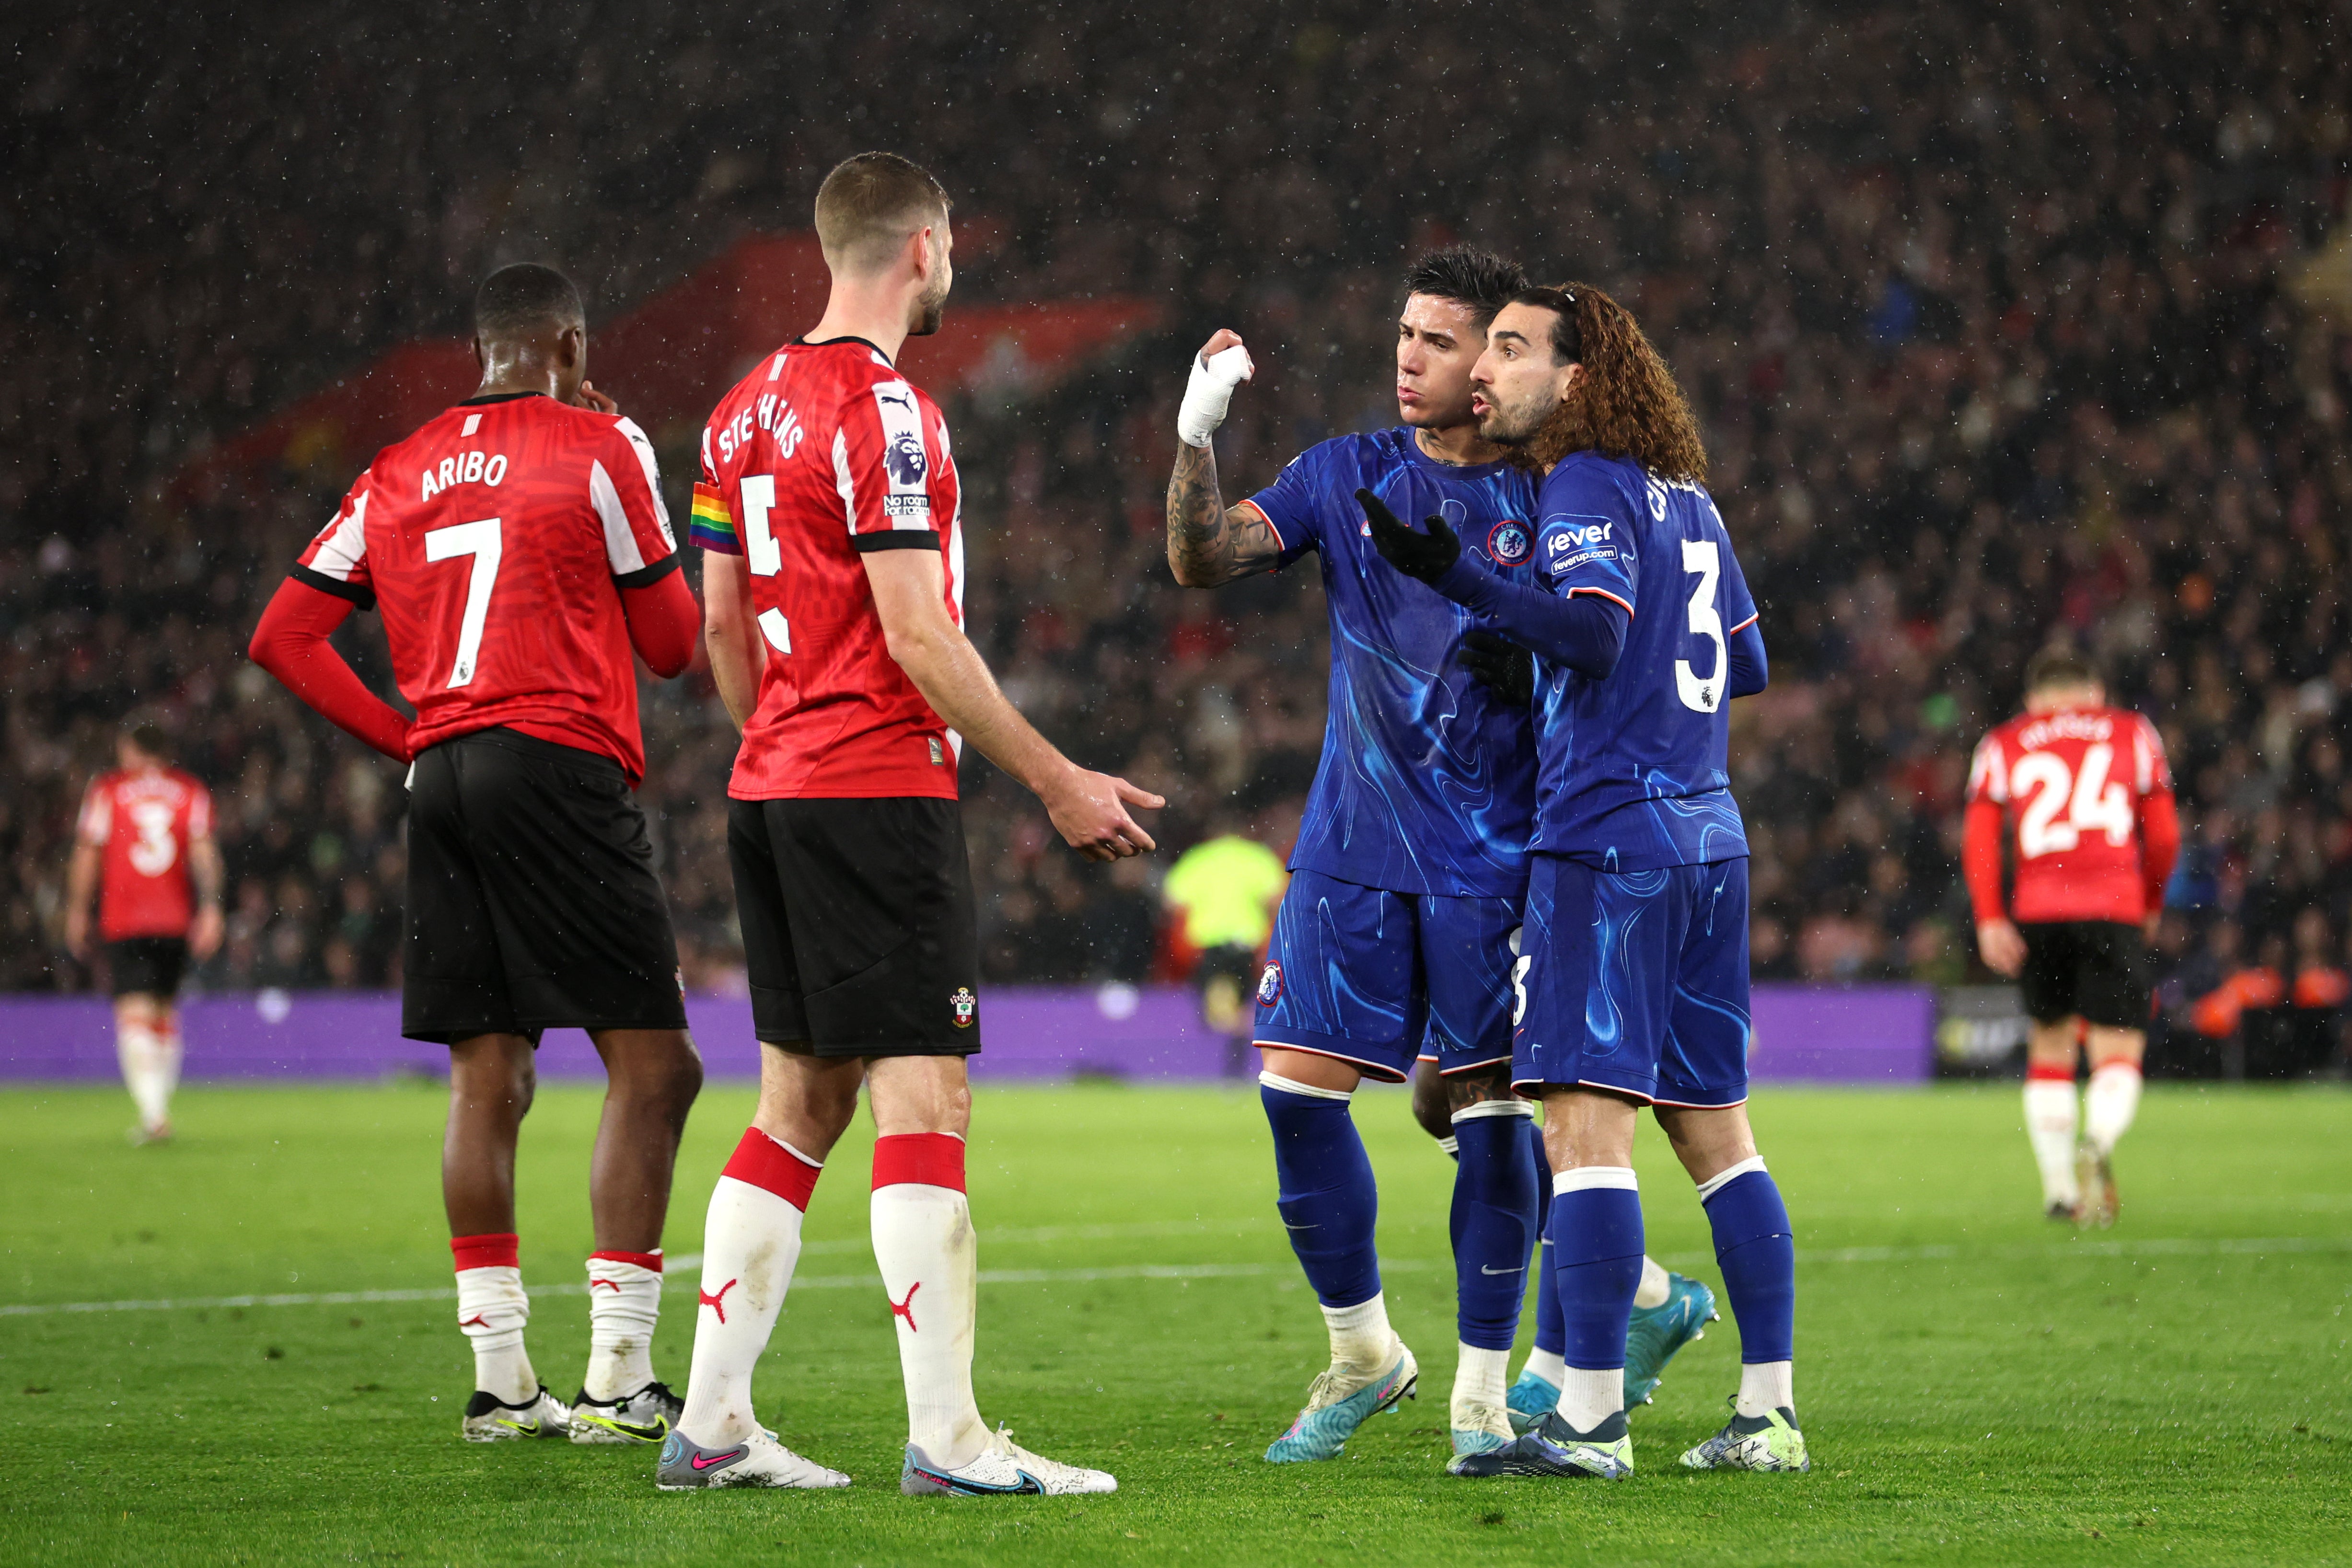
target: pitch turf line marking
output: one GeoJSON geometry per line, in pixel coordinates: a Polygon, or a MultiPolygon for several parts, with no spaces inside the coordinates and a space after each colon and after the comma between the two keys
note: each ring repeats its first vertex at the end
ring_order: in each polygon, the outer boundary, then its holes
{"type": "MultiPolygon", "coordinates": [[[[2155,1239],[1976,1248],[1940,1244],[1909,1248],[1873,1247],[1797,1251],[1798,1261],[1815,1264],[1947,1260],[1963,1257],[2028,1258],[2113,1258],[2146,1253],[2163,1255],[2220,1255],[2352,1251],[2352,1236],[2326,1238],[2155,1239]]],[[[455,1287],[85,1302],[0,1304],[0,1317],[99,1312],[420,1301],[454,1299],[455,1287]]],[[[1223,1264],[1112,1266],[1094,1269],[980,1270],[977,1281],[984,1284],[1058,1283],[1142,1279],[1251,1278],[1289,1272],[1289,1264],[1234,1263],[1223,1264]]],[[[793,1290],[872,1288],[882,1283],[877,1273],[796,1277],[793,1290]]],[[[1430,1271],[1449,1267],[1434,1260],[1382,1260],[1382,1269],[1400,1272],[1430,1271]]],[[[529,1287],[535,1295],[585,1295],[586,1283],[566,1281],[529,1287]]],[[[677,1289],[688,1286],[681,1271],[700,1262],[697,1255],[670,1260],[677,1289]]],[[[1660,1256],[1661,1264],[1704,1262],[1699,1253],[1660,1256]]]]}

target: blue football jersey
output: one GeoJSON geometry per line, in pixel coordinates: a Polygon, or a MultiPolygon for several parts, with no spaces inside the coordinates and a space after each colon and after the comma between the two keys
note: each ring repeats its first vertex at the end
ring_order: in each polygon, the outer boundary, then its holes
{"type": "Polygon", "coordinates": [[[1616,871],[1639,871],[1732,859],[1748,853],[1741,815],[1730,793],[1727,768],[1729,638],[1757,619],[1757,611],[1717,509],[1702,486],[1660,480],[1632,461],[1584,451],[1567,457],[1544,480],[1538,494],[1538,575],[1556,595],[1599,594],[1624,606],[1631,615],[1620,660],[1610,676],[1599,681],[1549,663],[1539,668],[1537,702],[1539,763],[1535,849],[1616,871]]]}
{"type": "Polygon", "coordinates": [[[1536,786],[1532,715],[1499,706],[1454,655],[1464,632],[1488,622],[1380,560],[1354,491],[1368,488],[1409,523],[1441,514],[1483,565],[1525,582],[1532,570],[1534,486],[1530,476],[1504,464],[1451,466],[1423,455],[1408,428],[1327,440],[1294,459],[1271,486],[1252,497],[1282,541],[1284,567],[1311,549],[1319,554],[1330,626],[1331,662],[1325,744],[1290,865],[1368,887],[1406,894],[1522,898],[1536,786]]]}

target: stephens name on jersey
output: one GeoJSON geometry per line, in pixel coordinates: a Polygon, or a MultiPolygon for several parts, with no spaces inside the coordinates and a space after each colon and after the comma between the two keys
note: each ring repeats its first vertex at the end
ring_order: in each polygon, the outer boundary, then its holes
{"type": "Polygon", "coordinates": [[[917,548],[942,552],[947,612],[961,627],[964,572],[960,486],[940,411],[865,340],[842,339],[782,347],[724,395],[706,426],[689,539],[705,549],[743,558],[764,656],[756,708],[745,727],[729,789],[735,800],[919,797],[956,799],[960,743],[889,653],[861,555],[877,549],[917,548]]]}
{"type": "Polygon", "coordinates": [[[633,650],[619,590],[649,586],[679,566],[649,441],[631,420],[563,403],[539,392],[479,397],[447,410],[380,454],[351,490],[334,521],[306,549],[293,576],[312,587],[381,611],[397,685],[416,713],[414,750],[494,726],[614,758],[635,785],[645,772],[633,650]]]}
{"type": "Polygon", "coordinates": [[[1379,559],[1355,490],[1369,488],[1402,518],[1444,515],[1468,551],[1496,574],[1526,581],[1533,555],[1533,481],[1509,465],[1450,465],[1427,457],[1407,427],[1326,440],[1295,458],[1270,486],[1250,498],[1280,540],[1285,568],[1311,549],[1319,553],[1331,632],[1326,737],[1290,865],[1369,888],[1416,894],[1522,898],[1536,767],[1530,715],[1500,706],[1455,656],[1465,632],[1493,622],[1395,572],[1379,559]]]}
{"type": "Polygon", "coordinates": [[[192,775],[174,768],[139,768],[107,772],[92,781],[85,795],[76,834],[81,842],[101,849],[99,936],[109,942],[144,937],[184,937],[194,915],[194,884],[189,864],[189,844],[211,835],[211,801],[205,787],[192,775]]]}
{"type": "Polygon", "coordinates": [[[1547,476],[1539,491],[1537,570],[1543,583],[1560,597],[1594,594],[1622,606],[1630,616],[1622,653],[1611,677],[1597,681],[1558,665],[1540,668],[1537,850],[1619,873],[1709,863],[1748,854],[1743,820],[1728,789],[1727,702],[1733,639],[1759,617],[1717,507],[1703,486],[1657,478],[1633,461],[1585,450],[1567,456],[1547,476]]]}
{"type": "Polygon", "coordinates": [[[2147,718],[2127,710],[2102,706],[2059,709],[2016,717],[1987,735],[1974,752],[1967,794],[1970,815],[1965,857],[1979,922],[2000,915],[1998,829],[2004,815],[2011,821],[2015,872],[2011,914],[2018,922],[2103,921],[2135,923],[2158,908],[2178,835],[2169,770],[2160,737],[2147,718]]]}

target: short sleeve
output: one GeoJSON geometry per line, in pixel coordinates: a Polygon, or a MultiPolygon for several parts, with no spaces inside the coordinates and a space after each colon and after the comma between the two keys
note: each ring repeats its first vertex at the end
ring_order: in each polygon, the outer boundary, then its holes
{"type": "Polygon", "coordinates": [[[712,454],[711,431],[706,426],[701,444],[700,470],[694,488],[689,525],[689,542],[707,551],[741,556],[744,552],[737,522],[718,476],[712,454]]]}
{"type": "Polygon", "coordinates": [[[1538,567],[1543,582],[1563,599],[1589,593],[1615,602],[1631,616],[1635,611],[1638,568],[1634,516],[1621,486],[1574,463],[1554,469],[1538,494],[1538,567]]]}
{"type": "Polygon", "coordinates": [[[1719,514],[1709,497],[1706,503],[1720,543],[1723,573],[1719,591],[1726,638],[1733,636],[1757,622],[1759,612],[1719,514]]]}
{"type": "Polygon", "coordinates": [[[603,528],[607,562],[616,583],[625,589],[647,586],[678,567],[677,549],[660,492],[657,462],[649,440],[633,421],[622,416],[614,421],[599,454],[592,459],[588,478],[591,502],[603,528]]]}
{"type": "Polygon", "coordinates": [[[373,481],[373,470],[353,486],[333,520],[307,546],[291,575],[310,586],[344,599],[362,609],[372,608],[376,601],[366,555],[365,517],[373,481]]]}
{"type": "Polygon", "coordinates": [[[2000,737],[1997,733],[1986,737],[1979,743],[1971,761],[1966,790],[1966,803],[1972,805],[1979,801],[2004,805],[2008,800],[2006,762],[2000,737]]]}
{"type": "Polygon", "coordinates": [[[934,507],[931,477],[946,458],[926,438],[926,411],[919,393],[904,380],[879,381],[863,392],[853,392],[845,400],[832,450],[835,477],[853,548],[861,552],[904,548],[944,549],[945,531],[934,507]]]}
{"type": "Polygon", "coordinates": [[[2175,790],[2161,735],[2145,716],[2134,715],[2133,781],[2136,795],[2142,798],[2170,794],[2175,790]]]}
{"type": "Polygon", "coordinates": [[[110,839],[112,821],[111,796],[102,779],[92,782],[86,791],[77,827],[77,837],[81,843],[101,847],[110,839]]]}
{"type": "Polygon", "coordinates": [[[1274,483],[1249,497],[1247,502],[1265,517],[1275,534],[1281,549],[1278,565],[1286,566],[1308,551],[1319,548],[1318,514],[1326,457],[1321,446],[1299,455],[1285,466],[1274,483]]]}
{"type": "Polygon", "coordinates": [[[209,791],[200,783],[191,780],[188,785],[190,795],[187,820],[187,836],[192,842],[210,837],[213,831],[213,810],[209,791]]]}

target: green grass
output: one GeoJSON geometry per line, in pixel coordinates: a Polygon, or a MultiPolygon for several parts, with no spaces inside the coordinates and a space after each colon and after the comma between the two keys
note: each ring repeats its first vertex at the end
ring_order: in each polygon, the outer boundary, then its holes
{"type": "MultiPolygon", "coordinates": [[[[1674,1457],[1718,1425],[1737,1372],[1729,1322],[1685,1353],[1633,1427],[1640,1477],[1622,1486],[1459,1482],[1442,1474],[1453,1322],[1445,1228],[1450,1171],[1391,1093],[1364,1095],[1357,1112],[1385,1183],[1381,1237],[1393,1319],[1423,1359],[1425,1395],[1321,1467],[1260,1463],[1322,1358],[1321,1326],[1273,1218],[1265,1131],[1253,1096],[1230,1092],[983,1089],[970,1165],[983,1270],[1028,1274],[982,1287],[978,1385],[982,1410],[1044,1453],[1115,1469],[1123,1490],[1113,1499],[961,1502],[897,1495],[903,1415],[888,1314],[865,1249],[866,1132],[847,1139],[817,1190],[797,1288],[762,1368],[758,1405],[791,1445],[856,1477],[845,1494],[656,1494],[650,1450],[457,1442],[470,1364],[447,1300],[0,1315],[0,1563],[1358,1563],[2352,1562],[2352,1102],[2338,1091],[2151,1092],[2121,1161],[2126,1221],[2106,1239],[2081,1242],[2041,1221],[2012,1088],[1902,1093],[1765,1092],[1754,1115],[1800,1230],[1799,1402],[1817,1469],[1808,1477],[1684,1475],[1674,1457]],[[1120,1276],[1142,1264],[1260,1268],[1178,1281],[1120,1276]]],[[[432,1087],[190,1090],[173,1146],[127,1149],[121,1096],[85,1089],[0,1092],[0,1302],[37,1303],[414,1289],[448,1282],[436,1177],[442,1098],[432,1087]]],[[[550,1088],[526,1130],[521,1228],[526,1281],[577,1287],[589,1234],[583,1184],[594,1094],[550,1088]]],[[[746,1088],[707,1092],[680,1167],[671,1249],[694,1252],[708,1188],[751,1110],[746,1088]]],[[[1714,1282],[1703,1218],[1652,1127],[1641,1145],[1653,1252],[1714,1282]]],[[[585,1358],[585,1298],[541,1293],[530,1335],[545,1379],[569,1396],[585,1358]]],[[[682,1382],[693,1316],[674,1292],[657,1364],[682,1382]]]]}

